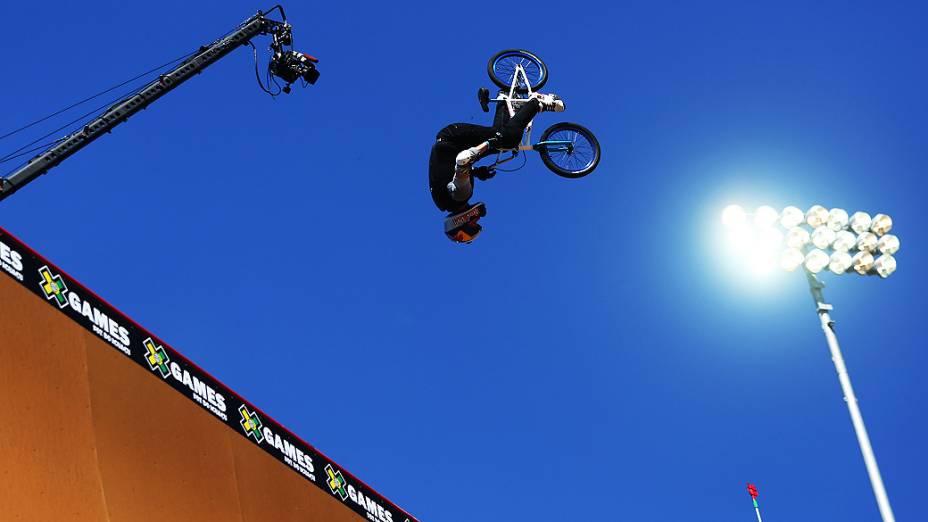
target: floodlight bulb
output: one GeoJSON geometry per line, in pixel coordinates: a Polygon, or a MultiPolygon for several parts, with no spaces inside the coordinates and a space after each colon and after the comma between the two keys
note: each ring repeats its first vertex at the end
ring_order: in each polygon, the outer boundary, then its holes
{"type": "Polygon", "coordinates": [[[816,228],[811,235],[811,241],[818,249],[826,249],[836,240],[836,233],[831,229],[823,225],[816,228]]]}
{"type": "Polygon", "coordinates": [[[857,241],[857,249],[862,252],[864,251],[872,253],[876,251],[878,244],[878,239],[875,234],[868,232],[863,232],[858,236],[857,241]]]}
{"type": "Polygon", "coordinates": [[[806,229],[799,227],[796,227],[789,229],[786,235],[786,245],[791,248],[801,249],[811,241],[810,234],[806,229]]]}
{"type": "Polygon", "coordinates": [[[841,252],[847,252],[856,246],[857,238],[853,233],[846,230],[841,230],[836,233],[836,238],[831,247],[836,251],[841,252]]]}
{"type": "Polygon", "coordinates": [[[845,210],[838,208],[834,208],[829,213],[827,221],[827,226],[832,230],[836,232],[844,229],[848,225],[849,219],[847,212],[845,210]]]}
{"type": "Polygon", "coordinates": [[[793,206],[788,206],[783,209],[780,218],[780,223],[783,228],[787,229],[791,229],[800,225],[805,221],[805,215],[800,208],[793,206]]]}
{"type": "Polygon", "coordinates": [[[765,205],[757,208],[754,215],[754,222],[755,226],[763,228],[772,227],[777,223],[779,216],[776,210],[769,206],[765,205]]]}
{"type": "Polygon", "coordinates": [[[734,227],[742,225],[746,222],[747,218],[745,211],[740,205],[728,205],[723,211],[721,220],[724,226],[729,227],[734,227]]]}
{"type": "Polygon", "coordinates": [[[857,211],[850,217],[849,222],[850,227],[855,233],[860,234],[864,232],[869,231],[871,223],[871,218],[869,213],[857,211]]]}
{"type": "Polygon", "coordinates": [[[838,275],[844,274],[851,267],[853,263],[851,255],[846,252],[835,252],[831,255],[828,268],[832,272],[838,275]]]}
{"type": "Polygon", "coordinates": [[[816,228],[825,224],[828,218],[828,210],[820,205],[814,205],[806,212],[805,217],[806,221],[811,227],[816,228]]]}
{"type": "Polygon", "coordinates": [[[890,234],[886,234],[879,239],[877,246],[878,249],[882,254],[891,255],[895,254],[900,249],[900,242],[897,236],[890,234]]]}
{"type": "Polygon", "coordinates": [[[870,231],[879,236],[881,236],[889,232],[892,228],[893,224],[892,219],[888,215],[882,214],[878,214],[873,217],[870,228],[870,231]]]}
{"type": "Polygon", "coordinates": [[[829,265],[830,257],[824,251],[817,249],[812,249],[805,257],[804,265],[809,272],[818,273],[822,271],[825,267],[829,265]]]}
{"type": "Polygon", "coordinates": [[[852,257],[852,268],[861,275],[865,275],[872,269],[874,262],[874,257],[869,251],[860,251],[852,257]]]}
{"type": "Polygon", "coordinates": [[[782,252],[780,260],[780,266],[785,270],[790,272],[794,271],[803,264],[805,257],[799,249],[795,248],[788,248],[782,252]]]}
{"type": "Polygon", "coordinates": [[[886,278],[896,271],[897,264],[895,259],[893,256],[884,254],[877,258],[874,264],[874,268],[881,277],[886,278]]]}

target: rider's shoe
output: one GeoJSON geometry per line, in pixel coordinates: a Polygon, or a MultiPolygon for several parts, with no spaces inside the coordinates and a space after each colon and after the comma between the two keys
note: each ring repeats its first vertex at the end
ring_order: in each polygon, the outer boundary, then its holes
{"type": "Polygon", "coordinates": [[[541,111],[562,112],[566,110],[566,106],[562,99],[557,94],[546,94],[536,93],[535,96],[541,106],[541,111]]]}
{"type": "Polygon", "coordinates": [[[480,158],[481,153],[479,147],[473,147],[463,151],[456,156],[456,164],[461,167],[467,166],[476,161],[480,158]]]}

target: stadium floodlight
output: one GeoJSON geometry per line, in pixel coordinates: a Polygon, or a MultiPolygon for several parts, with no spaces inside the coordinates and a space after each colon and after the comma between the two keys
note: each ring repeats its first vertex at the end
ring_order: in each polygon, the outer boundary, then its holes
{"type": "MultiPolygon", "coordinates": [[[[742,207],[738,205],[730,205],[724,209],[722,216],[722,221],[725,226],[731,228],[745,224],[747,220],[746,213],[742,207]]],[[[868,226],[869,228],[869,221],[868,226]]]]}
{"type": "Polygon", "coordinates": [[[874,263],[874,268],[881,277],[885,278],[890,276],[896,269],[896,259],[891,255],[885,254],[878,257],[874,263]]]}
{"type": "Polygon", "coordinates": [[[860,251],[854,255],[852,259],[852,267],[858,274],[865,275],[873,268],[875,260],[871,252],[865,251],[860,251]]]}
{"type": "Polygon", "coordinates": [[[874,233],[870,232],[863,232],[858,237],[856,247],[858,251],[864,251],[872,253],[875,252],[878,246],[878,239],[874,233]]]}
{"type": "Polygon", "coordinates": [[[818,273],[828,266],[830,259],[829,255],[820,249],[816,248],[811,250],[805,257],[804,267],[811,273],[818,273]]]}
{"type": "Polygon", "coordinates": [[[829,211],[824,207],[820,205],[813,205],[806,213],[806,222],[811,228],[816,228],[825,224],[828,219],[829,211]]]}
{"type": "Polygon", "coordinates": [[[802,224],[805,220],[805,215],[802,210],[794,206],[786,206],[781,214],[780,221],[781,226],[785,229],[792,229],[802,224]]]}
{"type": "Polygon", "coordinates": [[[816,228],[811,235],[811,239],[814,246],[819,249],[827,249],[832,245],[836,238],[836,232],[827,226],[823,225],[816,228]]]}
{"type": "Polygon", "coordinates": [[[838,275],[842,274],[848,271],[853,264],[852,256],[845,251],[835,251],[830,257],[830,261],[828,267],[830,271],[838,275]]]}
{"type": "Polygon", "coordinates": [[[760,207],[755,211],[754,218],[754,224],[759,227],[772,227],[776,225],[779,219],[779,215],[774,208],[765,205],[760,207]]]}
{"type": "Polygon", "coordinates": [[[855,233],[860,234],[869,230],[872,221],[870,215],[865,212],[855,212],[850,218],[849,223],[850,227],[855,233]]]}
{"type": "Polygon", "coordinates": [[[799,248],[788,248],[782,252],[780,262],[782,268],[790,272],[795,271],[800,266],[802,266],[805,260],[805,256],[799,248]]]}
{"type": "Polygon", "coordinates": [[[873,217],[870,228],[870,231],[879,236],[881,236],[889,232],[892,228],[893,224],[892,219],[888,215],[882,214],[878,214],[873,217]]]}
{"type": "Polygon", "coordinates": [[[786,236],[786,245],[790,248],[801,249],[811,242],[811,238],[809,233],[805,228],[799,227],[793,227],[788,230],[786,236]]]}
{"type": "Polygon", "coordinates": [[[836,233],[835,239],[832,245],[833,250],[837,252],[848,252],[856,246],[857,238],[853,233],[846,230],[841,230],[836,233]]]}
{"type": "Polygon", "coordinates": [[[887,234],[880,238],[877,244],[877,248],[882,254],[891,255],[896,253],[900,247],[899,238],[891,234],[887,234]]]}
{"type": "Polygon", "coordinates": [[[834,208],[829,213],[827,221],[827,226],[832,230],[836,232],[840,231],[846,228],[849,222],[849,218],[847,213],[845,210],[838,208],[834,208]]]}
{"type": "Polygon", "coordinates": [[[888,277],[897,270],[897,261],[894,255],[900,250],[899,238],[889,233],[893,227],[893,222],[889,215],[855,212],[849,216],[846,210],[839,208],[828,209],[820,205],[814,205],[804,212],[799,207],[787,206],[779,214],[770,206],[761,206],[750,216],[740,206],[730,205],[723,211],[722,220],[738,240],[738,245],[745,250],[746,267],[755,272],[757,267],[773,264],[765,255],[779,251],[779,267],[791,272],[803,267],[839,380],[883,522],[895,522],[894,517],[877,463],[835,333],[834,322],[830,316],[833,306],[827,303],[823,295],[824,283],[815,275],[827,270],[838,275],[850,273],[888,277]]]}

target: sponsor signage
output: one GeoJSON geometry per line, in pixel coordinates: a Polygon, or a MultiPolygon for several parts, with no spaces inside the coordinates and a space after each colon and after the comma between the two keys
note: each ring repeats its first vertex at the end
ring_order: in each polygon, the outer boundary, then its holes
{"type": "Polygon", "coordinates": [[[151,333],[140,326],[0,228],[0,270],[30,291],[120,352],[157,378],[188,398],[208,413],[272,456],[311,483],[333,496],[362,518],[372,522],[417,522],[414,518],[358,480],[339,466],[254,407],[151,333]]]}

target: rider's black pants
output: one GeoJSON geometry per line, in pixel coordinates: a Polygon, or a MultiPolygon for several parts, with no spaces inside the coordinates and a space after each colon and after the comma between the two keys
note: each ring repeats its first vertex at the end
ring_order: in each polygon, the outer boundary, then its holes
{"type": "Polygon", "coordinates": [[[460,202],[453,200],[447,189],[447,184],[452,180],[455,169],[455,158],[461,152],[496,137],[493,147],[505,149],[517,147],[527,125],[541,109],[538,100],[532,100],[523,104],[511,119],[505,104],[498,103],[493,127],[462,123],[451,124],[439,131],[436,142],[432,148],[429,163],[429,181],[431,194],[434,202],[440,210],[454,212],[462,210],[468,206],[468,202],[460,202]]]}

